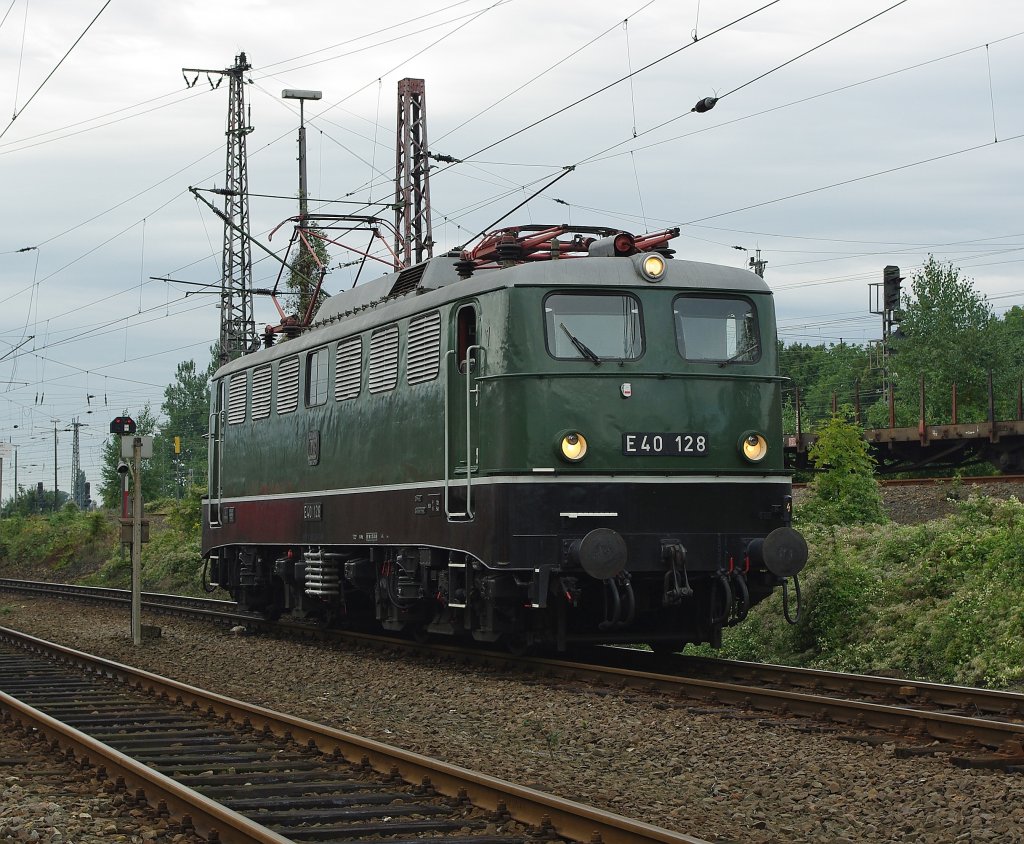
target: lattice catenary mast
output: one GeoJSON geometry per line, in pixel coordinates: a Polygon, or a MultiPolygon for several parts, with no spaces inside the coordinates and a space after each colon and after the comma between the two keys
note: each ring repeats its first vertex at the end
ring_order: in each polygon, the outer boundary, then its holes
{"type": "Polygon", "coordinates": [[[201,74],[206,74],[212,88],[218,87],[225,76],[229,81],[229,94],[226,154],[225,187],[215,192],[223,194],[225,220],[222,259],[221,310],[219,344],[221,362],[227,362],[258,346],[254,319],[251,274],[252,269],[249,241],[249,219],[246,136],[254,130],[247,120],[244,97],[244,73],[252,68],[243,52],[236,56],[234,67],[222,69],[183,68],[183,74],[196,73],[191,83],[186,75],[188,87],[193,87],[201,74]],[[215,85],[213,75],[219,76],[215,85]]]}
{"type": "Polygon", "coordinates": [[[78,418],[74,418],[71,424],[73,434],[72,457],[72,500],[80,510],[84,510],[86,506],[86,498],[84,478],[81,472],[80,445],[79,429],[84,423],[79,422],[78,418]]]}
{"type": "Polygon", "coordinates": [[[406,78],[398,82],[398,107],[395,186],[395,260],[402,261],[406,267],[432,257],[433,244],[430,216],[428,151],[426,119],[425,80],[406,78]]]}

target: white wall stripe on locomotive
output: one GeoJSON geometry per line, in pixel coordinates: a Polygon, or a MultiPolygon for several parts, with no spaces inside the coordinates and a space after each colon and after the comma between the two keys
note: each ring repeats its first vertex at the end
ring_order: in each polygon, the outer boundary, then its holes
{"type": "Polygon", "coordinates": [[[410,320],[407,341],[407,380],[410,385],[430,381],[437,378],[440,366],[440,313],[436,311],[410,320]]]}
{"type": "Polygon", "coordinates": [[[299,359],[296,355],[281,361],[278,367],[277,400],[277,414],[284,414],[293,412],[298,408],[299,386],[299,359]]]}
{"type": "MultiPolygon", "coordinates": [[[[563,484],[586,485],[595,484],[631,486],[654,484],[667,485],[754,485],[773,484],[790,485],[791,475],[767,476],[742,476],[698,475],[682,477],[655,476],[651,477],[593,476],[585,477],[561,476],[552,477],[510,476],[498,476],[474,479],[473,486],[490,486],[536,484],[563,484]]],[[[248,496],[226,497],[220,500],[230,503],[298,499],[325,496],[359,495],[374,492],[408,491],[443,488],[444,481],[439,479],[412,483],[341,489],[318,489],[301,492],[248,496]]]]}
{"type": "Polygon", "coordinates": [[[399,347],[399,330],[397,325],[391,325],[374,332],[370,340],[368,375],[368,389],[370,393],[376,393],[390,391],[396,387],[398,375],[399,347]]]}
{"type": "Polygon", "coordinates": [[[245,422],[246,411],[248,370],[232,374],[230,381],[228,403],[228,423],[233,425],[245,422]]]}
{"type": "Polygon", "coordinates": [[[360,394],[362,374],[362,337],[356,336],[338,342],[336,361],[335,398],[338,401],[354,399],[360,394]]]}
{"type": "Polygon", "coordinates": [[[272,384],[272,368],[270,364],[257,367],[253,369],[252,394],[252,420],[264,419],[270,416],[272,384]]]}

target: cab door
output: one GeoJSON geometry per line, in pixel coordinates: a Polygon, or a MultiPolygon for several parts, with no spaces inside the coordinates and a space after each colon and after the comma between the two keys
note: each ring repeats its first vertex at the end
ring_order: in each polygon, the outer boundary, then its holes
{"type": "Polygon", "coordinates": [[[223,442],[223,432],[226,421],[225,414],[227,379],[222,379],[215,384],[209,423],[208,445],[209,509],[209,523],[211,527],[219,527],[221,523],[220,518],[220,505],[222,494],[222,473],[221,469],[223,442]]]}
{"type": "Polygon", "coordinates": [[[445,364],[446,390],[445,400],[444,479],[445,514],[450,521],[471,521],[474,517],[473,482],[479,466],[479,442],[478,419],[479,390],[477,386],[482,350],[477,341],[478,311],[474,302],[456,306],[445,364]]]}

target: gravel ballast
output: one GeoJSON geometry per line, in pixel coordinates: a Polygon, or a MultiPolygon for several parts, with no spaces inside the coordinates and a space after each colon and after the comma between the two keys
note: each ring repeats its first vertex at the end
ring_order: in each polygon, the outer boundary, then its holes
{"type": "Polygon", "coordinates": [[[0,842],[34,842],[38,844],[201,844],[202,840],[193,834],[182,832],[175,822],[160,817],[152,808],[137,805],[123,794],[106,792],[91,775],[52,751],[44,742],[6,725],[0,731],[0,842]]]}
{"type": "Polygon", "coordinates": [[[896,758],[893,746],[869,747],[806,729],[812,723],[760,717],[734,717],[696,705],[586,686],[567,688],[486,670],[362,652],[347,652],[330,646],[229,633],[227,629],[163,616],[143,619],[162,628],[162,636],[135,649],[130,642],[126,612],[82,605],[2,595],[0,624],[223,693],[715,842],[1024,841],[1024,776],[953,767],[944,757],[896,758]]]}

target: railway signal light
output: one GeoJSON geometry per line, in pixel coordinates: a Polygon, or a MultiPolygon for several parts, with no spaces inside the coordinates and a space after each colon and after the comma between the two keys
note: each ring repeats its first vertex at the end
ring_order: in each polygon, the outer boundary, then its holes
{"type": "Polygon", "coordinates": [[[135,434],[137,429],[135,420],[128,416],[120,416],[111,421],[110,428],[110,434],[135,434]]]}
{"type": "Polygon", "coordinates": [[[886,310],[893,311],[898,309],[900,304],[901,288],[901,282],[903,278],[900,274],[900,267],[893,265],[887,265],[883,271],[883,303],[886,310]]]}

